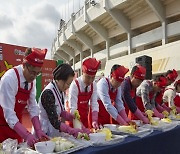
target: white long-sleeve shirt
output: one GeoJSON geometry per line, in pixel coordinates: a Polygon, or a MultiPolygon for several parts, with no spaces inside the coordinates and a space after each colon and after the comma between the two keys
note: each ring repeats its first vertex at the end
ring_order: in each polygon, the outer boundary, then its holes
{"type": "MultiPolygon", "coordinates": [[[[3,109],[4,113],[4,116],[6,121],[10,127],[11,128],[15,127],[14,126],[19,120],[16,115],[16,112],[14,111],[15,105],[15,97],[18,91],[18,80],[15,72],[14,69],[10,69],[4,74],[0,81],[0,105],[3,109]]],[[[33,84],[33,86],[30,95],[30,99],[29,97],[27,108],[28,106],[28,111],[30,114],[31,118],[39,115],[39,109],[35,98],[36,94],[36,82],[34,79],[33,84]]],[[[20,87],[23,88],[24,88],[24,82],[26,81],[23,74],[23,66],[21,65],[19,65],[15,68],[17,68],[20,78],[20,87]]],[[[28,89],[32,88],[31,87],[31,83],[28,83],[28,89]]]]}
{"type": "MultiPolygon", "coordinates": [[[[73,81],[70,86],[69,90],[69,94],[68,99],[70,111],[73,115],[74,113],[74,111],[77,110],[77,106],[78,96],[79,93],[77,85],[75,81],[73,81]]],[[[99,105],[97,101],[97,88],[95,80],[93,83],[93,91],[92,95],[90,99],[91,106],[92,108],[92,112],[95,111],[99,112],[99,105]]],[[[84,82],[83,83],[83,79],[81,75],[80,77],[77,78],[78,84],[79,82],[80,90],[81,92],[85,92],[85,88],[86,86],[84,82]]],[[[89,85],[87,91],[89,92],[91,89],[91,85],[89,85]]]]}
{"type": "Polygon", "coordinates": [[[174,86],[173,85],[169,85],[171,86],[166,87],[165,91],[163,95],[163,102],[168,102],[168,106],[170,107],[174,106],[174,99],[176,95],[176,91],[174,86]]]}
{"type": "MultiPolygon", "coordinates": [[[[107,78],[102,78],[102,79],[98,81],[97,85],[97,89],[98,99],[100,99],[103,103],[108,113],[115,119],[117,119],[118,114],[123,108],[124,110],[124,105],[122,99],[121,93],[121,89],[119,86],[117,90],[118,90],[117,95],[115,101],[115,106],[112,105],[112,102],[110,98],[109,92],[109,88],[108,83],[106,79],[107,78]]],[[[110,88],[111,90],[112,86],[110,83],[110,88]]]]}

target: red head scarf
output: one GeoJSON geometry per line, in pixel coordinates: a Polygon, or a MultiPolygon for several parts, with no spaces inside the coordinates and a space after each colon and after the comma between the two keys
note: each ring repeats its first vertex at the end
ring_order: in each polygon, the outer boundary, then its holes
{"type": "Polygon", "coordinates": [[[119,67],[113,72],[112,72],[111,76],[117,80],[118,82],[122,82],[124,79],[125,74],[130,70],[124,67],[125,66],[121,66],[119,67]]]}
{"type": "Polygon", "coordinates": [[[82,65],[82,71],[87,74],[90,75],[95,75],[101,62],[97,60],[94,58],[89,58],[85,60],[84,61],[82,65]]]}
{"type": "Polygon", "coordinates": [[[175,81],[178,75],[177,71],[174,69],[173,69],[171,74],[170,72],[167,76],[166,75],[167,79],[174,81],[175,81]]]}
{"type": "Polygon", "coordinates": [[[35,48],[30,49],[32,50],[32,53],[31,53],[27,56],[25,58],[26,61],[31,65],[35,67],[42,67],[45,57],[46,53],[47,53],[47,49],[43,49],[43,50],[35,48]]]}
{"type": "Polygon", "coordinates": [[[158,87],[163,88],[165,88],[167,84],[167,78],[162,76],[158,79],[160,80],[155,82],[156,83],[158,87]]]}
{"type": "Polygon", "coordinates": [[[132,76],[138,79],[143,80],[145,79],[146,69],[146,68],[140,65],[137,65],[137,68],[132,75],[134,75],[132,76]]]}
{"type": "Polygon", "coordinates": [[[177,80],[174,85],[177,86],[179,83],[180,85],[180,80],[177,80]]]}

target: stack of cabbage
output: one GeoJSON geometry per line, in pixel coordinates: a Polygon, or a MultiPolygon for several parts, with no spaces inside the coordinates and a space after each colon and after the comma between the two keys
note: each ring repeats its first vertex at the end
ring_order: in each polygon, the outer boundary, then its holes
{"type": "Polygon", "coordinates": [[[150,122],[151,125],[158,125],[160,123],[157,121],[153,120],[153,118],[152,117],[154,112],[151,110],[147,110],[146,113],[150,122]]]}
{"type": "Polygon", "coordinates": [[[0,154],[5,154],[5,152],[3,152],[2,147],[2,143],[0,143],[0,154]]]}
{"type": "Polygon", "coordinates": [[[105,134],[106,134],[106,141],[108,141],[112,139],[112,134],[110,130],[111,129],[105,128],[99,130],[97,131],[105,134]]]}
{"type": "Polygon", "coordinates": [[[180,120],[180,114],[178,114],[175,106],[172,106],[171,108],[171,112],[170,113],[171,117],[176,118],[174,119],[180,120]]]}
{"type": "Polygon", "coordinates": [[[172,115],[176,115],[177,113],[176,107],[174,106],[172,106],[171,109],[170,114],[172,115]]]}
{"type": "Polygon", "coordinates": [[[176,119],[180,120],[180,114],[177,114],[176,117],[176,119]]]}
{"type": "Polygon", "coordinates": [[[89,136],[87,135],[89,134],[84,133],[80,133],[79,131],[77,138],[77,139],[81,139],[90,140],[89,136]]]}
{"type": "Polygon", "coordinates": [[[168,119],[169,113],[169,111],[168,113],[165,109],[162,113],[166,119],[167,117],[168,119]]]}
{"type": "Polygon", "coordinates": [[[67,150],[73,148],[75,145],[71,142],[64,138],[60,137],[54,137],[56,138],[52,138],[51,141],[55,142],[55,152],[58,152],[67,150]]]}
{"type": "MultiPolygon", "coordinates": [[[[157,121],[153,120],[152,116],[154,112],[151,110],[147,110],[146,113],[148,116],[148,118],[151,124],[153,125],[157,125],[160,123],[156,120],[157,121]]],[[[167,111],[164,111],[162,112],[165,118],[161,119],[161,121],[167,123],[171,123],[172,121],[168,118],[169,114],[167,111]]]]}
{"type": "Polygon", "coordinates": [[[169,112],[167,112],[166,110],[161,113],[163,114],[165,118],[164,118],[160,120],[166,123],[171,123],[172,122],[170,118],[169,120],[169,112]]]}
{"type": "MultiPolygon", "coordinates": [[[[80,120],[80,116],[78,111],[77,109],[74,113],[75,120],[74,118],[73,121],[73,127],[75,128],[82,129],[82,124],[80,120]]],[[[89,136],[85,133],[80,133],[79,131],[77,139],[78,137],[78,139],[82,139],[89,140],[89,136]]]]}
{"type": "Polygon", "coordinates": [[[167,123],[171,123],[172,122],[171,119],[167,118],[163,118],[162,120],[161,118],[161,121],[167,123]]]}
{"type": "Polygon", "coordinates": [[[74,113],[75,120],[74,118],[73,121],[73,127],[76,128],[82,129],[82,125],[80,121],[80,116],[78,111],[77,109],[74,113]]]}
{"type": "Polygon", "coordinates": [[[127,125],[129,126],[119,126],[117,129],[122,132],[127,133],[131,133],[132,134],[137,133],[137,129],[132,125],[127,125]]]}

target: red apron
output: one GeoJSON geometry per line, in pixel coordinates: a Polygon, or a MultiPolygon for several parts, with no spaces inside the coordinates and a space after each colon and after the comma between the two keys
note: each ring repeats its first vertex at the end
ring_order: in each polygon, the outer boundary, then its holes
{"type": "MultiPolygon", "coordinates": [[[[136,100],[135,100],[137,108],[142,112],[144,112],[144,109],[145,111],[144,105],[141,98],[142,97],[136,96],[136,100]]],[[[140,120],[131,112],[128,116],[131,120],[140,120]]],[[[149,95],[149,99],[151,100],[153,98],[154,94],[155,93],[150,92],[149,95]]],[[[150,85],[150,82],[149,83],[150,85]]]]}
{"type": "MultiPolygon", "coordinates": [[[[14,69],[17,76],[18,82],[18,91],[15,97],[16,99],[14,111],[16,112],[16,115],[19,120],[19,122],[22,122],[22,113],[24,109],[27,104],[27,100],[28,100],[30,96],[30,92],[33,86],[33,83],[31,83],[31,87],[30,90],[26,90],[21,88],[20,85],[20,79],[19,74],[16,68],[12,68],[14,69]]],[[[22,138],[12,129],[9,127],[4,117],[4,115],[2,107],[0,105],[0,142],[3,142],[5,139],[10,138],[14,139],[18,139],[18,142],[22,142],[22,138]]]]}
{"type": "Polygon", "coordinates": [[[78,100],[77,104],[78,106],[77,110],[78,110],[80,115],[80,119],[83,124],[87,129],[88,127],[88,119],[89,121],[88,115],[90,111],[89,104],[88,104],[93,92],[93,84],[91,84],[91,91],[87,92],[82,92],[80,91],[80,87],[78,82],[76,79],[75,81],[78,88],[79,93],[78,94],[78,100]]]}
{"type": "Polygon", "coordinates": [[[156,102],[160,105],[162,105],[162,100],[164,92],[164,90],[161,90],[157,95],[155,99],[156,102]]]}
{"type": "MultiPolygon", "coordinates": [[[[136,96],[137,98],[136,93],[136,89],[133,90],[132,91],[131,89],[130,94],[134,101],[135,104],[136,102],[136,98],[137,100],[136,96]]],[[[133,118],[137,119],[133,113],[129,110],[128,115],[127,113],[128,117],[128,118],[133,119],[135,119],[133,118]]],[[[125,104],[126,104],[126,103],[125,102],[125,104]]],[[[137,107],[137,104],[136,105],[137,107]]]]}
{"type": "MultiPolygon", "coordinates": [[[[98,122],[101,126],[102,125],[111,123],[118,124],[110,115],[105,108],[103,102],[100,100],[98,100],[99,106],[98,122]]],[[[114,92],[113,93],[110,89],[110,86],[109,79],[106,78],[107,82],[108,82],[109,92],[109,97],[110,95],[111,102],[113,106],[115,105],[115,101],[117,94],[117,90],[114,92]]]]}
{"type": "MultiPolygon", "coordinates": [[[[124,80],[128,80],[128,84],[129,83],[131,87],[130,94],[131,97],[134,101],[135,103],[136,95],[136,89],[132,89],[132,85],[130,79],[131,78],[127,78],[124,80]]],[[[124,105],[126,113],[128,116],[129,117],[130,117],[134,114],[129,110],[129,108],[126,102],[125,101],[124,99],[123,102],[124,100],[124,105]]]]}
{"type": "Polygon", "coordinates": [[[175,99],[174,97],[174,102],[175,106],[180,107],[180,96],[178,95],[176,95],[175,99]]]}

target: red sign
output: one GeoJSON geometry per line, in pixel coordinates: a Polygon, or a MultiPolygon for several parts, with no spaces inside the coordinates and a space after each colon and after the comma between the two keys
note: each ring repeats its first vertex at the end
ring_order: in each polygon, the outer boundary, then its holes
{"type": "Polygon", "coordinates": [[[45,60],[42,68],[42,89],[44,89],[48,83],[52,81],[53,77],[53,73],[52,73],[54,69],[56,66],[56,61],[52,60],[45,60]]]}
{"type": "MultiPolygon", "coordinates": [[[[2,77],[7,70],[22,63],[23,62],[23,58],[25,51],[27,47],[12,45],[8,44],[0,43],[0,78],[2,77]]],[[[44,60],[44,63],[42,69],[42,88],[41,90],[45,89],[44,88],[53,78],[52,72],[53,70],[56,66],[56,61],[52,60],[44,60]]]]}
{"type": "Polygon", "coordinates": [[[8,44],[0,43],[0,79],[3,76],[6,71],[14,66],[16,66],[22,63],[24,53],[26,49],[26,47],[19,46],[13,45],[8,44]]]}

